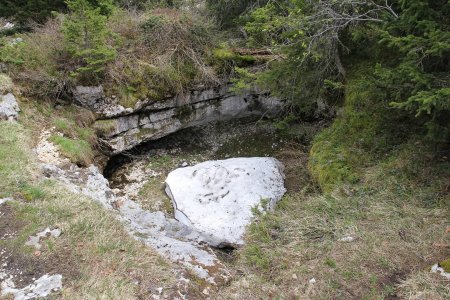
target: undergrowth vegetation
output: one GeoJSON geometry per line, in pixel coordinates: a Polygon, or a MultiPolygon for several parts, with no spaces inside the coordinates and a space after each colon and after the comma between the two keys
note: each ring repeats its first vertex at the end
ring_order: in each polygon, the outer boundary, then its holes
{"type": "Polygon", "coordinates": [[[214,28],[212,23],[202,16],[173,9],[157,9],[143,13],[131,14],[124,12],[118,12],[118,16],[111,19],[111,27],[121,38],[121,46],[118,50],[118,56],[116,60],[107,66],[106,81],[109,93],[115,93],[129,106],[133,106],[138,99],[161,99],[184,91],[201,84],[205,85],[219,82],[212,68],[205,63],[209,49],[214,48],[214,28]]]}
{"type": "Polygon", "coordinates": [[[311,151],[310,164],[312,174],[324,191],[330,191],[339,183],[357,183],[361,178],[360,171],[376,162],[381,157],[387,155],[396,145],[400,145],[412,136],[420,137],[423,130],[415,124],[413,119],[406,114],[400,114],[392,109],[386,99],[386,92],[375,84],[371,67],[364,64],[354,67],[348,80],[346,86],[344,107],[331,126],[318,135],[314,141],[311,151]]]}
{"type": "Polygon", "coordinates": [[[180,93],[198,85],[218,84],[219,80],[212,66],[207,63],[213,60],[210,51],[216,44],[214,25],[205,17],[190,11],[184,11],[173,9],[155,9],[148,11],[127,12],[116,8],[107,17],[93,10],[91,15],[79,16],[75,14],[82,9],[74,6],[74,16],[60,15],[50,20],[44,25],[37,27],[33,32],[18,35],[23,41],[13,44],[10,37],[3,37],[0,52],[0,61],[9,65],[10,76],[21,85],[26,95],[52,99],[59,98],[66,99],[75,85],[103,84],[109,96],[116,95],[124,106],[133,107],[138,100],[151,99],[160,99],[180,93]],[[90,27],[82,28],[86,18],[90,18],[90,27]],[[97,44],[84,44],[86,40],[94,40],[97,44]],[[81,30],[86,30],[87,36],[83,37],[81,30]]]}

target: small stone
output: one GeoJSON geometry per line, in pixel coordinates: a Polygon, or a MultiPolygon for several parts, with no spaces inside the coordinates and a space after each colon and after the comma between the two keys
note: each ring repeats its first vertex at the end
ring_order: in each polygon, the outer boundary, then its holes
{"type": "Polygon", "coordinates": [[[14,28],[15,25],[13,23],[7,22],[4,26],[3,28],[6,29],[10,29],[14,28]]]}
{"type": "Polygon", "coordinates": [[[340,239],[339,240],[339,241],[344,242],[352,242],[356,239],[355,238],[351,236],[348,236],[344,237],[340,239]]]}
{"type": "Polygon", "coordinates": [[[41,255],[41,251],[35,251],[34,254],[37,258],[38,257],[41,255]]]}
{"type": "Polygon", "coordinates": [[[434,264],[436,265],[433,265],[430,272],[435,273],[437,273],[444,277],[448,279],[450,279],[450,273],[445,272],[445,271],[441,266],[440,268],[439,264],[434,264]]]}
{"type": "Polygon", "coordinates": [[[317,279],[313,278],[309,280],[310,285],[311,284],[315,284],[316,282],[316,280],[317,279]]]}
{"type": "Polygon", "coordinates": [[[298,278],[296,274],[293,274],[292,277],[292,279],[297,280],[298,278]]]}
{"type": "Polygon", "coordinates": [[[12,201],[13,201],[13,198],[7,197],[9,198],[4,198],[0,199],[0,205],[1,205],[7,202],[12,201]]]}
{"type": "Polygon", "coordinates": [[[181,165],[181,167],[187,167],[188,165],[188,163],[187,162],[183,162],[181,165]]]}
{"type": "Polygon", "coordinates": [[[203,294],[207,295],[211,294],[209,292],[209,288],[205,288],[202,292],[203,294]]]}

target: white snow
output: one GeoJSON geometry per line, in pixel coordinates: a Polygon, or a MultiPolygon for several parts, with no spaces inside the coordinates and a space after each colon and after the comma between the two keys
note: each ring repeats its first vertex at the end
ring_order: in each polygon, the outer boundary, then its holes
{"type": "Polygon", "coordinates": [[[169,174],[166,180],[166,192],[172,200],[175,210],[175,218],[185,224],[194,228],[203,235],[204,239],[211,245],[217,247],[242,245],[246,226],[251,222],[253,215],[252,209],[256,207],[260,210],[271,209],[282,197],[286,191],[284,184],[283,168],[281,163],[274,158],[235,158],[219,161],[209,161],[190,167],[179,168],[169,174]]]}

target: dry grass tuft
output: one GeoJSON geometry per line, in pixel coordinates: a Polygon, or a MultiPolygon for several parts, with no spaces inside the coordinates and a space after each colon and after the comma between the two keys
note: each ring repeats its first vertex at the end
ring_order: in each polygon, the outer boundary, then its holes
{"type": "Polygon", "coordinates": [[[210,84],[219,82],[212,69],[206,65],[205,60],[208,50],[213,44],[214,29],[212,23],[203,17],[190,12],[184,12],[172,9],[159,9],[146,12],[134,13],[120,11],[117,16],[111,19],[111,28],[121,37],[122,45],[119,50],[117,59],[108,66],[106,81],[109,93],[117,93],[125,106],[133,106],[138,99],[153,98],[159,99],[172,95],[199,84],[210,84]]]}

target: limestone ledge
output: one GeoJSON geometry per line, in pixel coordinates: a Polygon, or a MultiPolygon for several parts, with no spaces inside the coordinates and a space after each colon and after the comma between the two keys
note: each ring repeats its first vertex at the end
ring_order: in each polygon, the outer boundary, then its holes
{"type": "Polygon", "coordinates": [[[74,93],[74,98],[78,104],[90,109],[98,115],[99,119],[94,126],[108,155],[114,155],[130,149],[144,142],[161,138],[182,129],[207,123],[213,121],[223,121],[253,116],[272,116],[281,111],[284,102],[262,91],[254,90],[238,95],[230,91],[231,85],[228,84],[220,87],[199,89],[162,100],[154,101],[146,99],[137,102],[134,108],[126,108],[116,103],[115,99],[105,97],[101,86],[97,87],[77,87],[74,93]]]}

